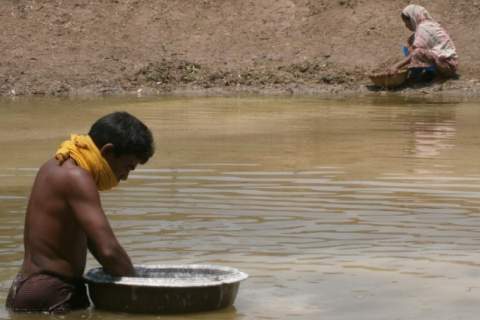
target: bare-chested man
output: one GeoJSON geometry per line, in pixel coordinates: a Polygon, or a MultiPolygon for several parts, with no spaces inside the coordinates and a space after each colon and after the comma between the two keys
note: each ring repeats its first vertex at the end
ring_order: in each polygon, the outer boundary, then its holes
{"type": "Polygon", "coordinates": [[[153,139],[150,131],[140,120],[125,112],[117,112],[105,116],[94,123],[87,135],[75,136],[63,143],[53,159],[48,160],[39,170],[32,189],[26,215],[24,234],[24,243],[25,251],[23,264],[10,289],[6,304],[9,309],[15,311],[37,311],[57,313],[65,312],[73,309],[86,308],[89,304],[82,278],[85,269],[87,248],[109,274],[120,276],[130,276],[135,273],[131,260],[116,238],[102,208],[98,191],[112,188],[121,180],[126,180],[130,171],[134,170],[139,163],[143,164],[154,154],[153,139]]]}

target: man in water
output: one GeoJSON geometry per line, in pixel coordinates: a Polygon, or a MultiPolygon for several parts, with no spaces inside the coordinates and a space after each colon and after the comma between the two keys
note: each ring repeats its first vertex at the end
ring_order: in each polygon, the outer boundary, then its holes
{"type": "Polygon", "coordinates": [[[120,180],[126,180],[139,163],[144,165],[154,153],[153,138],[150,130],[138,119],[126,112],[115,112],[102,117],[93,124],[88,135],[72,135],[71,139],[62,143],[54,158],[47,161],[38,172],[31,193],[26,214],[24,233],[24,260],[20,271],[12,283],[6,302],[7,309],[15,311],[62,313],[75,309],[85,308],[89,306],[85,285],[81,278],[85,269],[87,248],[109,274],[116,276],[134,276],[134,270],[131,260],[116,238],[101,205],[99,191],[111,189],[118,184],[120,180]]]}

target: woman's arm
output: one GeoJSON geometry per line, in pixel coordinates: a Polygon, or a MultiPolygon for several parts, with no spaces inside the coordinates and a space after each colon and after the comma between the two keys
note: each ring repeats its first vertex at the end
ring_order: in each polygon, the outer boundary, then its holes
{"type": "MultiPolygon", "coordinates": [[[[412,56],[413,53],[416,48],[415,46],[411,45],[408,48],[408,56],[394,65],[388,69],[388,73],[391,74],[398,72],[401,69],[409,64],[411,60],[412,56]]],[[[409,45],[410,43],[410,38],[409,40],[409,45]]]]}
{"type": "Polygon", "coordinates": [[[409,56],[392,66],[389,71],[391,71],[391,73],[395,73],[402,68],[409,64],[411,59],[411,55],[409,55],[409,56]]]}

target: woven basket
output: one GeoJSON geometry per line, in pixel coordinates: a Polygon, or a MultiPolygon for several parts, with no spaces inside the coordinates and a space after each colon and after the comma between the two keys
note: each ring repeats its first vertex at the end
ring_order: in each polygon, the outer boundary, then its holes
{"type": "Polygon", "coordinates": [[[407,77],[407,70],[402,70],[398,72],[393,74],[384,73],[380,73],[370,74],[369,77],[373,83],[377,86],[388,88],[394,88],[400,86],[406,81],[407,77]]]}

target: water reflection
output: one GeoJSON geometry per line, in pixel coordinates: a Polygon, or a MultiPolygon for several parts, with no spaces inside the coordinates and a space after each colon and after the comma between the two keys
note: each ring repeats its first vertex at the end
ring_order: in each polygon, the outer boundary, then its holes
{"type": "Polygon", "coordinates": [[[426,116],[422,116],[421,119],[414,119],[412,125],[414,144],[413,150],[415,157],[422,158],[433,158],[439,156],[444,152],[452,149],[455,145],[456,127],[455,110],[451,108],[447,107],[426,116]]]}
{"type": "MultiPolygon", "coordinates": [[[[436,104],[406,101],[345,102],[310,99],[211,99],[150,100],[101,102],[84,110],[77,105],[50,108],[62,123],[70,122],[75,132],[84,132],[91,120],[111,110],[125,109],[147,120],[157,139],[157,156],[146,166],[138,170],[116,190],[102,194],[102,200],[117,235],[136,263],[208,263],[234,266],[250,274],[250,279],[241,285],[235,307],[217,312],[161,317],[167,319],[393,319],[475,318],[477,287],[473,285],[480,274],[480,239],[477,235],[480,224],[480,175],[473,159],[478,158],[476,124],[480,111],[476,104],[436,104]],[[77,110],[85,112],[74,122],[77,110]]],[[[29,106],[22,106],[19,111],[6,107],[0,133],[0,202],[0,300],[4,298],[10,282],[21,261],[23,217],[30,186],[38,165],[51,155],[57,144],[68,133],[63,126],[35,127],[38,121],[16,113],[28,114],[29,106]],[[21,124],[34,127],[35,139],[20,129],[18,136],[10,132],[21,124]]],[[[129,315],[90,310],[67,315],[65,319],[151,319],[160,317],[150,315],[129,315]]],[[[11,316],[0,308],[0,318],[27,319],[28,315],[11,316]]],[[[98,266],[90,256],[88,267],[98,266]]]]}
{"type": "Polygon", "coordinates": [[[415,148],[415,156],[421,158],[431,158],[440,155],[441,152],[445,150],[451,149],[454,145],[453,139],[455,138],[456,131],[455,127],[456,123],[451,120],[444,121],[435,123],[415,122],[414,128],[415,148]]]}

